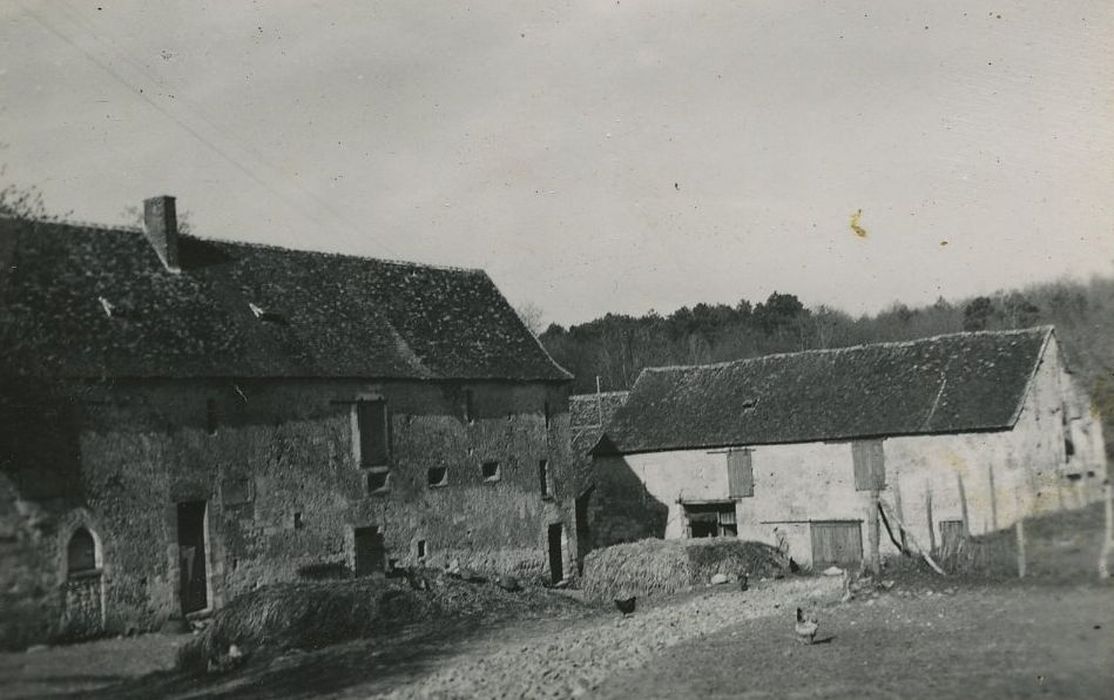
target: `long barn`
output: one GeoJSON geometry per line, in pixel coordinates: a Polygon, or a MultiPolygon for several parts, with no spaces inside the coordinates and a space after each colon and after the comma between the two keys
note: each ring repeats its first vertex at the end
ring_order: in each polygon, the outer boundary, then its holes
{"type": "MultiPolygon", "coordinates": [[[[596,483],[593,530],[596,546],[648,537],[736,536],[779,546],[799,563],[816,567],[861,562],[873,490],[922,548],[938,548],[963,537],[1009,527],[1023,516],[1084,505],[1100,498],[1107,469],[1100,420],[1066,368],[1052,327],[1011,331],[962,333],[911,341],[784,354],[713,365],[645,369],[593,451],[596,483]]],[[[897,551],[896,541],[882,535],[882,552],[897,551]]]]}

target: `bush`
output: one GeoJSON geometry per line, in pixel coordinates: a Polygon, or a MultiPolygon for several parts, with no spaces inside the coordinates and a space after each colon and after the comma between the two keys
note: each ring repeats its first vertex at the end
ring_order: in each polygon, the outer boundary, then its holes
{"type": "Polygon", "coordinates": [[[766,577],[784,574],[789,563],[776,548],[761,543],[744,541],[731,537],[676,540],[645,539],[634,543],[617,545],[592,552],[586,557],[582,588],[590,599],[597,601],[627,598],[632,596],[647,597],[673,594],[707,582],[717,573],[735,577],[746,574],[752,577],[766,577]]]}

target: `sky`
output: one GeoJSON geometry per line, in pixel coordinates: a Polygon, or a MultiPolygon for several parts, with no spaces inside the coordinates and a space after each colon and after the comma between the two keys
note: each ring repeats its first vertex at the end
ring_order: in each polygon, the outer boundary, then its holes
{"type": "Polygon", "coordinates": [[[902,302],[913,306],[1050,280],[1114,274],[1114,6],[1109,0],[928,2],[899,0],[686,2],[611,0],[484,2],[152,2],[3,0],[0,6],[0,183],[39,188],[50,210],[84,222],[131,223],[125,210],[156,194],[174,194],[195,235],[486,270],[513,304],[538,306],[546,321],[570,324],[613,313],[669,312],[683,305],[762,300],[775,290],[859,314],[902,302]]]}

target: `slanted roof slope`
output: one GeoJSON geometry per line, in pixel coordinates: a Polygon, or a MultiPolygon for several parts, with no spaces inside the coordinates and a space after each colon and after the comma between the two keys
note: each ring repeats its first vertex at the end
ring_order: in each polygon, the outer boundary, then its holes
{"type": "Polygon", "coordinates": [[[1053,329],[1044,327],[1013,331],[962,333],[911,341],[774,355],[714,365],[646,369],[640,375],[625,405],[617,411],[595,451],[625,453],[694,448],[835,440],[852,438],[1004,429],[1012,426],[1053,329]]]}
{"type": "Polygon", "coordinates": [[[564,381],[571,377],[550,358],[483,271],[435,267],[184,236],[179,236],[180,273],[167,271],[141,232],[0,219],[0,307],[21,334],[21,351],[62,376],[177,377],[326,377],[495,379],[564,381]]]}

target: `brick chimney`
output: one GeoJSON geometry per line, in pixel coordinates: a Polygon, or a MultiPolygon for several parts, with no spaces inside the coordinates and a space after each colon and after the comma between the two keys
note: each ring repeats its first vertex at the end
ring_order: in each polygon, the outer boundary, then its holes
{"type": "Polygon", "coordinates": [[[180,271],[178,264],[178,232],[175,201],[175,197],[163,195],[144,200],[144,220],[146,236],[160,259],[168,270],[174,272],[180,271]]]}

